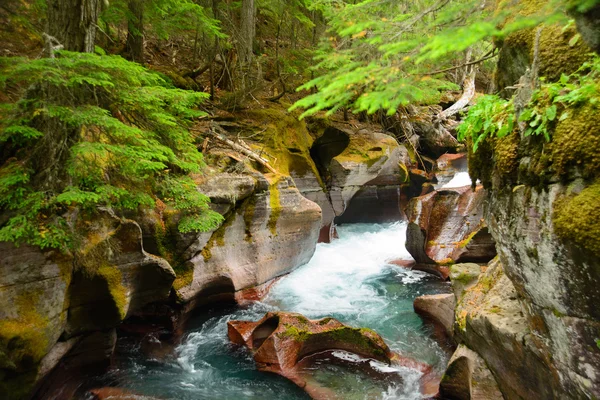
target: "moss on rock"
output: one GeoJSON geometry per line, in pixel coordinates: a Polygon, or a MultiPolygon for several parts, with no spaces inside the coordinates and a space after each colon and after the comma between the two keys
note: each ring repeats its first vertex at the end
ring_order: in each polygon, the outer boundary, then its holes
{"type": "Polygon", "coordinates": [[[26,398],[30,395],[37,376],[39,363],[47,353],[50,347],[48,332],[50,321],[38,312],[37,307],[40,295],[35,293],[28,293],[19,295],[12,306],[16,308],[18,318],[0,320],[0,392],[4,395],[3,399],[13,400],[26,398]]]}
{"type": "Polygon", "coordinates": [[[600,182],[597,182],[592,185],[582,190],[579,194],[559,199],[555,204],[553,216],[553,222],[556,233],[562,240],[573,243],[578,247],[582,249],[590,252],[596,256],[600,256],[600,182]]]}
{"type": "Polygon", "coordinates": [[[277,186],[276,182],[269,187],[270,198],[269,196],[269,204],[270,212],[268,221],[267,225],[272,235],[277,235],[277,222],[281,214],[282,209],[280,201],[280,192],[277,186]]]}
{"type": "Polygon", "coordinates": [[[518,152],[520,141],[520,137],[518,131],[515,129],[512,133],[502,138],[495,139],[494,151],[495,165],[498,172],[503,175],[509,176],[515,173],[518,169],[518,152]]]}
{"type": "Polygon", "coordinates": [[[127,291],[122,282],[122,273],[117,267],[113,266],[103,265],[97,271],[97,275],[101,277],[106,281],[110,295],[122,321],[126,317],[128,305],[127,291]]]}
{"type": "Polygon", "coordinates": [[[552,160],[555,170],[561,175],[566,175],[569,171],[569,169],[574,167],[580,170],[586,178],[599,175],[600,169],[600,122],[597,117],[599,110],[590,104],[576,109],[567,110],[571,115],[566,119],[559,122],[553,135],[552,152],[552,160]]]}

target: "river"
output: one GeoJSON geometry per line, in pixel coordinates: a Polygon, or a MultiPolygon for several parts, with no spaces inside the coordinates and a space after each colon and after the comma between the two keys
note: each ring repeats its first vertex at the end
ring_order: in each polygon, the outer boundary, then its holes
{"type": "MultiPolygon", "coordinates": [[[[299,312],[312,319],[330,316],[355,327],[368,327],[379,333],[393,350],[401,354],[432,365],[437,371],[442,372],[447,362],[447,355],[434,338],[433,329],[414,313],[412,303],[418,295],[448,292],[448,284],[422,272],[409,270],[390,264],[391,259],[412,259],[404,247],[406,223],[397,222],[389,224],[352,224],[338,227],[339,239],[329,244],[319,244],[311,261],[278,281],[264,300],[243,308],[233,308],[208,311],[192,319],[181,343],[167,357],[151,358],[133,342],[121,340],[118,345],[118,365],[99,381],[104,386],[118,386],[142,395],[166,399],[251,399],[272,400],[309,398],[304,392],[282,377],[256,371],[253,360],[246,349],[233,347],[228,341],[226,322],[235,319],[259,320],[267,311],[277,310],[299,312]]],[[[402,379],[374,380],[357,370],[326,363],[316,373],[320,383],[334,390],[345,399],[395,399],[416,400],[422,397],[419,393],[419,372],[406,368],[391,368],[373,363],[374,367],[402,379]]],[[[366,361],[342,352],[336,352],[331,356],[357,363],[366,361]]]]}

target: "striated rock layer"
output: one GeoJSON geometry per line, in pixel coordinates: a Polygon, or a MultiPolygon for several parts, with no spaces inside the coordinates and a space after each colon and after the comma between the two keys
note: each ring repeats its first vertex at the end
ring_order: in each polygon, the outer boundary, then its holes
{"type": "Polygon", "coordinates": [[[495,256],[495,244],[488,232],[483,217],[484,202],[486,198],[486,192],[480,185],[473,191],[470,186],[459,188],[441,189],[411,200],[407,209],[408,222],[406,247],[418,264],[451,264],[455,262],[486,262],[495,256]]]}

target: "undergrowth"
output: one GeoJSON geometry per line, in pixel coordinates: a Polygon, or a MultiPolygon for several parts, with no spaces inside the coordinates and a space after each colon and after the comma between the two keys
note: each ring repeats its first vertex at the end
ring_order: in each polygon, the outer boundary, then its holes
{"type": "Polygon", "coordinates": [[[93,214],[99,208],[111,208],[115,210],[136,210],[141,207],[154,208],[158,200],[183,214],[178,226],[181,232],[210,230],[219,224],[222,217],[208,208],[209,199],[198,191],[189,173],[199,173],[204,163],[186,126],[194,119],[205,115],[197,106],[208,96],[204,93],[175,89],[172,84],[159,75],[117,56],[59,52],[56,58],[29,60],[22,58],[0,58],[0,86],[9,99],[0,105],[0,210],[5,217],[0,222],[0,241],[31,244],[44,248],[57,248],[65,251],[74,246],[73,227],[79,213],[93,214]]]}

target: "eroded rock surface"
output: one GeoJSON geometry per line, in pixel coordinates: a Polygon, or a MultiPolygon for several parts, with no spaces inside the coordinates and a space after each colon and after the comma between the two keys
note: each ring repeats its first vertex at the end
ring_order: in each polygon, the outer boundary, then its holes
{"type": "Polygon", "coordinates": [[[483,217],[483,206],[486,196],[485,190],[479,185],[473,192],[470,186],[460,188],[444,189],[411,200],[407,209],[408,225],[406,247],[416,261],[422,264],[451,264],[455,262],[486,262],[495,256],[495,247],[494,242],[488,232],[483,217]]]}
{"type": "Polygon", "coordinates": [[[440,396],[445,399],[458,400],[502,400],[503,397],[493,376],[487,367],[484,360],[475,352],[463,345],[459,345],[448,363],[448,366],[440,384],[440,396]]]}
{"type": "Polygon", "coordinates": [[[413,304],[415,312],[426,317],[431,319],[436,323],[440,325],[449,336],[453,335],[454,314],[455,302],[455,298],[454,294],[437,294],[435,295],[423,295],[416,298],[413,304]]]}
{"type": "Polygon", "coordinates": [[[234,292],[262,284],[288,272],[310,260],[315,249],[321,222],[321,211],[317,204],[304,198],[295,187],[291,186],[289,180],[284,179],[270,186],[268,190],[255,193],[225,218],[224,224],[209,235],[205,245],[185,263],[185,271],[175,284],[180,301],[193,306],[209,301],[211,296],[228,296],[233,300],[234,292]]]}
{"type": "Polygon", "coordinates": [[[312,367],[305,365],[313,355],[333,350],[342,350],[387,364],[395,364],[418,369],[424,374],[423,387],[429,390],[428,394],[433,395],[437,390],[437,384],[432,385],[430,381],[432,377],[430,367],[408,359],[403,359],[391,351],[381,337],[370,329],[349,327],[332,318],[326,318],[319,320],[310,320],[297,313],[276,312],[266,314],[260,321],[228,321],[228,335],[231,342],[251,349],[258,370],[276,373],[285,377],[304,389],[314,399],[334,399],[339,398],[335,393],[323,387],[311,378],[312,367]]]}

